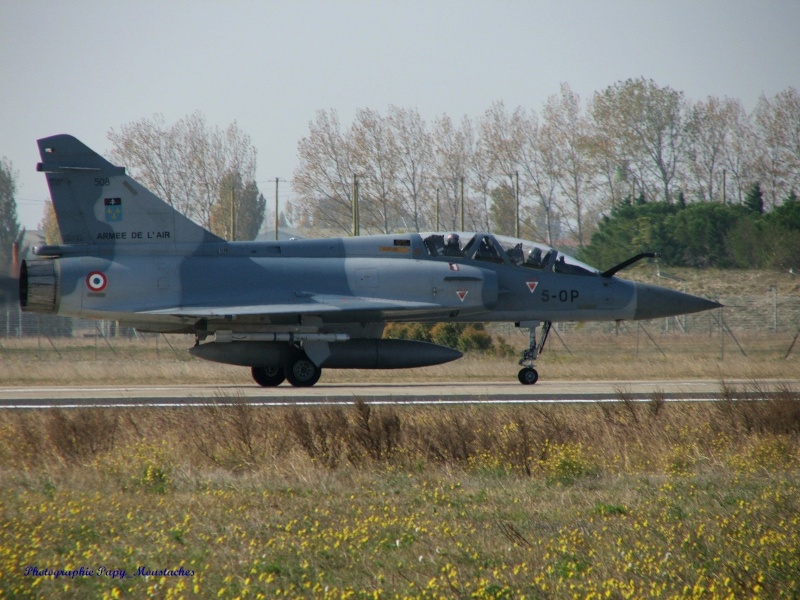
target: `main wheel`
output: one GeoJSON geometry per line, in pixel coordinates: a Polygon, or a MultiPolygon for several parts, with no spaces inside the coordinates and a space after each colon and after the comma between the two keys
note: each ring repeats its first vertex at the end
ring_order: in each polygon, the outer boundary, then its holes
{"type": "Polygon", "coordinates": [[[518,374],[518,378],[521,383],[525,385],[531,385],[535,384],[538,380],[538,373],[535,369],[530,367],[527,367],[520,370],[518,374]]]}
{"type": "Polygon", "coordinates": [[[263,387],[273,387],[278,386],[285,381],[286,378],[283,371],[280,367],[252,367],[251,372],[253,378],[257,384],[263,387]]]}
{"type": "Polygon", "coordinates": [[[321,369],[315,365],[312,361],[305,357],[299,357],[289,364],[285,370],[285,375],[290,384],[296,387],[310,387],[317,383],[321,375],[321,369]]]}

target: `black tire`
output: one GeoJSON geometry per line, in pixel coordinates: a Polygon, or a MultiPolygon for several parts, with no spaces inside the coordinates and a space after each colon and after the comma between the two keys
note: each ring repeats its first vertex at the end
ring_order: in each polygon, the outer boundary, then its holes
{"type": "Polygon", "coordinates": [[[538,373],[534,368],[527,367],[520,370],[518,374],[518,378],[520,382],[525,385],[531,385],[535,384],[538,380],[538,373]]]}
{"type": "Polygon", "coordinates": [[[301,357],[292,361],[285,369],[285,375],[290,384],[296,387],[310,387],[316,384],[321,375],[321,369],[314,364],[311,360],[305,357],[301,357]]]}
{"type": "Polygon", "coordinates": [[[280,367],[252,367],[251,371],[252,376],[256,383],[262,387],[274,387],[278,386],[285,381],[286,378],[283,371],[280,367]]]}

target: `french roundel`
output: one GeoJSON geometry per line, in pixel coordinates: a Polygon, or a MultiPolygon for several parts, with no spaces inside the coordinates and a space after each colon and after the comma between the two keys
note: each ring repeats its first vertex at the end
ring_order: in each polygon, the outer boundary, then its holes
{"type": "Polygon", "coordinates": [[[97,271],[89,273],[86,279],[86,282],[88,289],[94,292],[99,292],[105,289],[107,284],[107,278],[104,273],[97,271]]]}

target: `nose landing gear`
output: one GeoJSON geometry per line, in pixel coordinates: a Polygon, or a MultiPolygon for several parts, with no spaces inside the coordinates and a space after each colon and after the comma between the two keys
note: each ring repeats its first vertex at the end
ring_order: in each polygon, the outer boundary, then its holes
{"type": "Polygon", "coordinates": [[[519,381],[524,385],[534,385],[538,380],[539,376],[537,371],[534,367],[535,361],[542,351],[550,331],[552,324],[549,320],[542,323],[542,332],[541,337],[538,343],[536,337],[536,328],[539,322],[519,323],[516,325],[520,327],[525,327],[529,329],[529,348],[523,351],[522,356],[518,364],[523,367],[518,374],[519,381]]]}
{"type": "Polygon", "coordinates": [[[519,371],[518,376],[519,381],[524,385],[531,385],[535,384],[538,380],[539,375],[536,369],[532,367],[525,367],[519,371]]]}

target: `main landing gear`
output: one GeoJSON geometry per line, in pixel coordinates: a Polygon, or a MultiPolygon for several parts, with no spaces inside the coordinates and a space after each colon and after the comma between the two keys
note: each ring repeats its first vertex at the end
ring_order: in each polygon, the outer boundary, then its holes
{"type": "Polygon", "coordinates": [[[291,357],[285,366],[257,367],[251,367],[252,378],[262,387],[277,387],[286,380],[294,387],[310,387],[316,384],[321,375],[321,368],[316,365],[303,353],[298,352],[291,357]]]}
{"type": "Polygon", "coordinates": [[[280,367],[251,367],[252,378],[262,387],[275,387],[280,385],[286,378],[283,369],[280,367]]]}
{"type": "Polygon", "coordinates": [[[527,327],[529,330],[529,348],[523,351],[522,357],[518,364],[524,367],[518,373],[518,380],[524,385],[532,385],[537,383],[539,376],[537,371],[534,367],[535,361],[542,351],[552,326],[552,322],[546,321],[543,322],[541,338],[537,345],[536,334],[536,328],[539,322],[534,322],[527,324],[517,324],[521,327],[527,327]]]}
{"type": "Polygon", "coordinates": [[[285,371],[286,378],[292,386],[299,387],[310,387],[316,384],[321,375],[321,369],[304,355],[296,357],[286,366],[285,371]]]}

